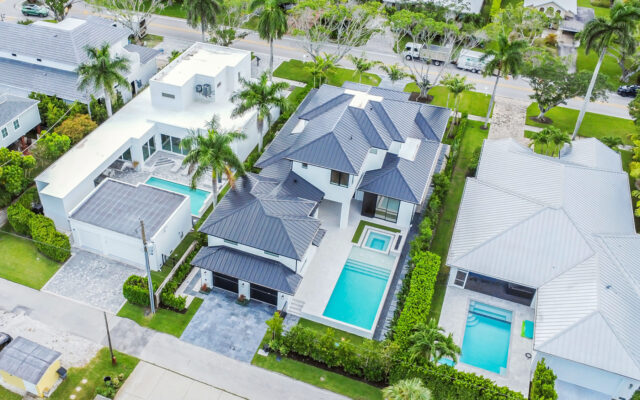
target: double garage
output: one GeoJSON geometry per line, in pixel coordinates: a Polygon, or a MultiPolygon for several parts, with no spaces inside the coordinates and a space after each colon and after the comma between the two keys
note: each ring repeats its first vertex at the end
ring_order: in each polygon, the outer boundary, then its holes
{"type": "MultiPolygon", "coordinates": [[[[261,301],[265,303],[277,306],[278,300],[278,291],[270,288],[253,283],[249,283],[250,288],[249,291],[249,298],[261,301]]],[[[213,286],[235,293],[239,293],[239,279],[226,275],[214,272],[213,273],[213,286]]]]}

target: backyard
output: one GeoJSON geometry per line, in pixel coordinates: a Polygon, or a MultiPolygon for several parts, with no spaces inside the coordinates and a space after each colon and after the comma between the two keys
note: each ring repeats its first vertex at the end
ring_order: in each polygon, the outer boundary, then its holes
{"type": "MultiPolygon", "coordinates": [[[[489,106],[490,96],[486,94],[470,91],[465,91],[460,96],[459,112],[485,117],[489,106]]],[[[444,107],[453,107],[453,98],[445,87],[441,86],[437,86],[429,90],[429,95],[433,96],[433,100],[429,104],[444,107]]],[[[404,89],[407,92],[419,92],[419,89],[415,83],[408,83],[404,89]]]]}
{"type": "MultiPolygon", "coordinates": [[[[313,78],[310,72],[305,68],[305,64],[311,64],[293,59],[282,63],[275,70],[273,75],[280,78],[309,83],[313,83],[313,78]]],[[[344,68],[336,67],[327,72],[327,83],[336,86],[341,86],[345,81],[360,82],[360,76],[356,71],[344,68]]],[[[381,78],[377,75],[369,73],[363,73],[361,83],[376,86],[380,83],[381,78]]]]}
{"type": "Polygon", "coordinates": [[[38,290],[42,288],[45,284],[55,273],[60,268],[60,264],[45,257],[37,250],[32,241],[28,239],[16,236],[11,230],[8,224],[0,231],[0,255],[0,277],[38,290]]]}

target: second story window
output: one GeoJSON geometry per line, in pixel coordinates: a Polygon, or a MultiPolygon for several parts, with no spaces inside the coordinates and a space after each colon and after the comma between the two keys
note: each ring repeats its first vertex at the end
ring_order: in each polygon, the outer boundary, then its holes
{"type": "Polygon", "coordinates": [[[334,170],[331,171],[330,183],[336,185],[346,187],[348,187],[349,183],[349,174],[342,172],[334,170]]]}
{"type": "Polygon", "coordinates": [[[301,167],[304,169],[307,169],[308,168],[308,164],[306,163],[302,163],[301,167]]]}
{"type": "Polygon", "coordinates": [[[14,129],[17,129],[15,130],[19,129],[20,125],[18,120],[14,120],[13,123],[14,129]]]}
{"type": "Polygon", "coordinates": [[[162,97],[171,98],[169,99],[174,99],[175,97],[175,95],[168,93],[162,92],[162,97]]]}
{"type": "Polygon", "coordinates": [[[1,131],[2,137],[4,138],[8,136],[8,132],[7,128],[3,128],[1,131]]]}

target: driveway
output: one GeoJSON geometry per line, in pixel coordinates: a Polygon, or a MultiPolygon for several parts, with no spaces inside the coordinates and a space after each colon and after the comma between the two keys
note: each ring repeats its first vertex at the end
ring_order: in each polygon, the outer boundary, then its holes
{"type": "Polygon", "coordinates": [[[145,275],[143,270],[85,251],[74,249],[74,254],[45,285],[42,290],[81,302],[108,312],[116,314],[123,304],[125,300],[122,294],[122,286],[126,279],[132,274],[145,275]]]}
{"type": "Polygon", "coordinates": [[[276,310],[276,307],[252,300],[247,306],[242,306],[235,303],[236,295],[219,289],[214,289],[210,294],[206,296],[203,303],[181,336],[181,340],[216,352],[243,362],[250,363],[267,330],[266,321],[271,318],[276,310]]]}

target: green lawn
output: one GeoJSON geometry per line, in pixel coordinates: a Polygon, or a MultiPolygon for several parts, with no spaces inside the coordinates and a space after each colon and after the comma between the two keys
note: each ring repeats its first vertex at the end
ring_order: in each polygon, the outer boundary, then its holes
{"type": "Polygon", "coordinates": [[[0,386],[0,399],[5,400],[19,400],[23,399],[23,397],[4,388],[5,387],[0,386]]]}
{"type": "MultiPolygon", "coordinates": [[[[631,144],[628,135],[633,132],[636,128],[631,120],[587,112],[584,119],[578,134],[583,137],[594,137],[599,138],[605,136],[616,136],[621,138],[625,144],[631,144]]],[[[575,126],[579,112],[578,110],[561,107],[555,107],[544,115],[553,120],[552,125],[571,134],[575,126]]],[[[537,103],[532,103],[527,110],[527,124],[543,128],[550,125],[535,122],[528,118],[531,116],[535,116],[539,114],[537,103]]]]}
{"type": "MultiPolygon", "coordinates": [[[[366,338],[333,328],[336,340],[349,340],[349,342],[358,345],[362,344],[366,338]]],[[[328,327],[328,326],[312,321],[305,319],[299,319],[299,325],[324,333],[328,327]]]]}
{"type": "MultiPolygon", "coordinates": [[[[480,116],[486,116],[490,101],[490,95],[471,91],[466,91],[461,94],[459,110],[462,113],[467,112],[468,114],[480,116]]],[[[445,87],[441,86],[436,86],[429,91],[429,95],[434,97],[430,104],[433,105],[452,108],[453,106],[453,98],[445,87]]],[[[419,89],[414,82],[408,84],[403,90],[407,92],[419,92],[419,89]]]]}
{"type": "MultiPolygon", "coordinates": [[[[617,88],[620,83],[621,70],[615,60],[610,56],[605,56],[598,74],[607,75],[609,84],[614,88],[617,88]]],[[[577,49],[576,68],[578,71],[585,70],[590,72],[594,71],[599,56],[598,52],[593,50],[586,54],[584,46],[582,45],[577,49]]]]}
{"type": "Polygon", "coordinates": [[[505,8],[509,5],[515,6],[523,4],[523,0],[502,0],[501,3],[501,8],[505,8]]]}
{"type": "MultiPolygon", "coordinates": [[[[308,83],[312,83],[312,76],[305,68],[305,63],[299,60],[292,60],[282,62],[274,72],[274,76],[285,79],[308,83]]],[[[327,83],[336,86],[341,86],[346,81],[359,82],[360,75],[353,70],[342,68],[335,68],[328,73],[327,83]]],[[[362,75],[362,83],[365,84],[376,86],[380,83],[381,78],[374,74],[366,73],[362,75]]]]}
{"type": "Polygon", "coordinates": [[[148,34],[143,38],[144,44],[145,46],[151,48],[155,47],[157,45],[163,41],[164,37],[163,36],[148,34]]]}
{"type": "Polygon", "coordinates": [[[103,383],[103,378],[106,376],[116,377],[121,373],[127,378],[139,362],[137,358],[121,353],[114,351],[117,361],[117,366],[112,366],[110,355],[108,348],[102,348],[92,360],[86,366],[79,368],[69,368],[67,377],[48,399],[53,400],[68,400],[73,393],[76,400],[93,400],[96,394],[96,388],[103,383]],[[80,391],[75,390],[76,387],[82,387],[80,391]],[[88,382],[82,383],[83,378],[88,382]]]}
{"type": "Polygon", "coordinates": [[[608,17],[609,15],[609,8],[603,7],[599,7],[593,6],[590,2],[590,0],[577,0],[577,5],[578,7],[582,7],[593,8],[595,13],[596,17],[608,17]]]}
{"type": "Polygon", "coordinates": [[[194,298],[186,313],[184,314],[160,308],[157,308],[155,316],[144,316],[145,307],[134,305],[127,302],[118,313],[118,316],[130,319],[142,326],[158,331],[167,333],[174,336],[179,337],[187,326],[201,305],[203,300],[199,298],[194,298]]]}
{"type": "Polygon", "coordinates": [[[256,354],[253,359],[252,364],[266,369],[286,375],[293,378],[343,395],[353,399],[369,400],[382,399],[382,395],[381,390],[375,387],[359,381],[351,379],[342,375],[324,370],[298,361],[283,357],[278,361],[275,355],[271,354],[267,357],[256,354]]]}
{"type": "Polygon", "coordinates": [[[441,309],[444,298],[449,269],[445,264],[459,206],[461,201],[466,178],[469,172],[469,163],[472,159],[474,151],[482,145],[483,140],[487,138],[488,130],[481,129],[482,122],[469,120],[460,147],[460,153],[452,174],[450,186],[444,204],[444,209],[437,225],[431,246],[431,251],[439,255],[442,260],[442,266],[439,272],[431,307],[430,318],[439,319],[441,309]]]}
{"type": "Polygon", "coordinates": [[[38,290],[42,288],[45,284],[55,273],[59,269],[60,264],[47,258],[40,253],[38,251],[30,240],[15,236],[6,232],[0,232],[0,267],[0,277],[38,290]]]}
{"type": "Polygon", "coordinates": [[[368,226],[396,233],[401,231],[398,229],[389,227],[384,225],[373,223],[367,221],[361,220],[355,232],[354,236],[352,240],[353,243],[358,243],[359,240],[363,232],[365,227],[368,226]]]}

